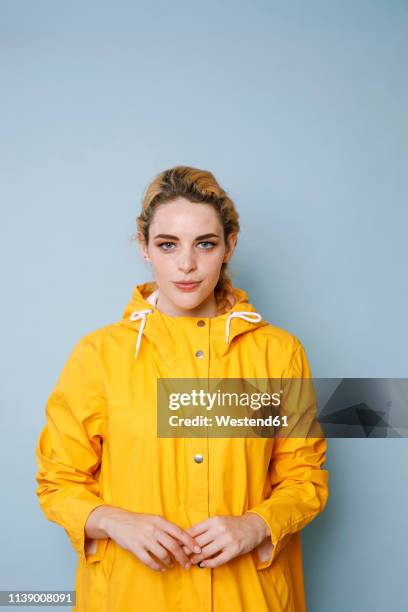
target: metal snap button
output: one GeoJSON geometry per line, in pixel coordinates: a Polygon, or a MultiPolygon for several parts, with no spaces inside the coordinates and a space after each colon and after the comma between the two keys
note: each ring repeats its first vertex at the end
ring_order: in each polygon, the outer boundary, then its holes
{"type": "Polygon", "coordinates": [[[204,355],[204,351],[200,350],[198,350],[195,354],[196,357],[198,358],[202,358],[204,355]]]}
{"type": "Polygon", "coordinates": [[[200,320],[197,322],[197,326],[201,327],[205,326],[205,322],[204,320],[200,320]]]}
{"type": "Polygon", "coordinates": [[[198,453],[194,456],[194,461],[197,463],[201,463],[203,460],[203,455],[198,453]]]}

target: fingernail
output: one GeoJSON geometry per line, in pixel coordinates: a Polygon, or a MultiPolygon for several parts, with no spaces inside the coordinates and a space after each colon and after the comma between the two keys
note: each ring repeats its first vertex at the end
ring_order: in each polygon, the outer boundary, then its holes
{"type": "Polygon", "coordinates": [[[201,552],[201,548],[199,546],[195,546],[194,549],[194,551],[198,553],[201,552]]]}
{"type": "Polygon", "coordinates": [[[190,568],[190,563],[186,563],[184,567],[185,567],[186,570],[190,568]]]}

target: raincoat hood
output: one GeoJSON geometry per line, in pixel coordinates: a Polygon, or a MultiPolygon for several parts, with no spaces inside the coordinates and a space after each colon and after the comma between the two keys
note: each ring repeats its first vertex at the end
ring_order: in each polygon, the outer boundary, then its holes
{"type": "Polygon", "coordinates": [[[164,339],[173,337],[176,342],[177,328],[181,325],[195,325],[202,320],[210,323],[214,345],[218,354],[223,355],[227,352],[233,339],[237,336],[253,331],[258,328],[269,324],[249,301],[248,293],[237,287],[233,288],[235,303],[233,307],[225,313],[211,318],[187,316],[170,316],[160,311],[154,304],[154,300],[149,301],[149,297],[153,296],[157,286],[152,280],[134,287],[132,296],[123,313],[120,323],[125,326],[137,332],[137,336],[135,340],[135,360],[138,356],[143,337],[148,338],[155,346],[162,346],[164,339]]]}

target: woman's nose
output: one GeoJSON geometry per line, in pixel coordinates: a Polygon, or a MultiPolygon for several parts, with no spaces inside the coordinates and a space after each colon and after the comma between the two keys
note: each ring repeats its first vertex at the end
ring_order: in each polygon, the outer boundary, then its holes
{"type": "Polygon", "coordinates": [[[180,255],[180,258],[178,264],[179,269],[184,271],[185,272],[189,271],[195,268],[195,260],[193,254],[190,252],[185,252],[180,255]]]}

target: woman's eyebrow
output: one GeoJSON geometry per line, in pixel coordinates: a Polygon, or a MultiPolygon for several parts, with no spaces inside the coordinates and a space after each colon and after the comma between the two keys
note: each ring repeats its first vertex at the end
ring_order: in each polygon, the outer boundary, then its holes
{"type": "MultiPolygon", "coordinates": [[[[175,240],[176,240],[180,239],[176,236],[168,234],[159,234],[154,237],[154,239],[161,238],[163,238],[175,240]]],[[[214,233],[210,233],[202,235],[196,237],[196,240],[201,240],[213,237],[219,238],[219,235],[218,235],[214,233]]]]}

